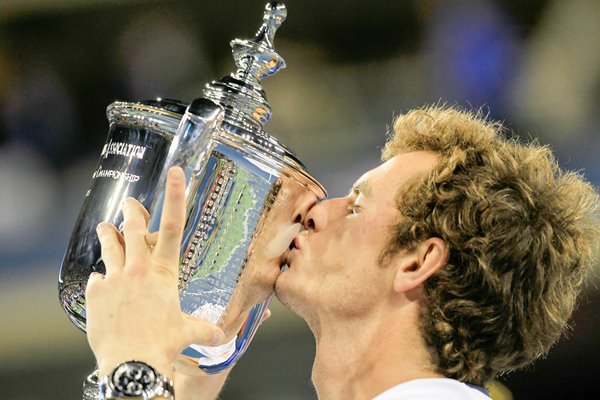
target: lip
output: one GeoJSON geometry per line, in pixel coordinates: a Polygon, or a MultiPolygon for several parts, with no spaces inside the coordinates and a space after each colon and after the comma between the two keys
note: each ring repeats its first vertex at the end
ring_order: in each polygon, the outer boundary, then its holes
{"type": "Polygon", "coordinates": [[[290,247],[285,254],[285,256],[286,264],[289,266],[294,255],[299,251],[301,247],[300,242],[299,235],[296,235],[290,245],[290,247]]]}
{"type": "Polygon", "coordinates": [[[293,238],[295,239],[292,241],[294,248],[292,249],[300,250],[301,248],[300,242],[299,235],[297,235],[293,238]]]}

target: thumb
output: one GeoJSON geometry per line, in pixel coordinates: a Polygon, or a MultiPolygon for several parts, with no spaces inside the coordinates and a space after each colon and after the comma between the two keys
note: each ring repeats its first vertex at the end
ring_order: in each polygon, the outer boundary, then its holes
{"type": "Polygon", "coordinates": [[[272,313],[270,309],[267,309],[264,313],[261,319],[261,324],[266,321],[270,317],[272,313]]]}
{"type": "Polygon", "coordinates": [[[265,254],[267,258],[272,259],[280,257],[290,245],[291,242],[294,238],[302,229],[302,224],[297,223],[288,227],[281,229],[278,233],[270,242],[267,246],[265,250],[265,254]]]}
{"type": "Polygon", "coordinates": [[[191,344],[196,344],[208,346],[214,346],[222,344],[225,340],[225,334],[219,327],[205,320],[183,313],[185,326],[185,346],[189,346],[191,344]]]}

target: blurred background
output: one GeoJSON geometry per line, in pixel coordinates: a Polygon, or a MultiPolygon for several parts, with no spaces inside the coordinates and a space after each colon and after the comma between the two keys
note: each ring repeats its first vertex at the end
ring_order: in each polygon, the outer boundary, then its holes
{"type": "MultiPolygon", "coordinates": [[[[62,256],[107,133],[106,106],[117,99],[131,101],[161,97],[188,101],[200,95],[204,83],[234,71],[228,43],[233,38],[251,38],[261,22],[265,0],[228,1],[98,0],[0,0],[0,384],[2,400],[81,399],[81,382],[95,366],[84,335],[71,324],[58,303],[56,282],[62,256]]],[[[395,115],[428,103],[445,103],[473,108],[480,107],[494,119],[501,120],[518,135],[551,145],[564,168],[582,171],[591,182],[600,185],[600,2],[596,0],[410,0],[400,1],[378,0],[287,0],[289,17],[276,36],[276,47],[289,67],[264,82],[274,115],[265,129],[291,147],[334,197],[343,194],[357,177],[377,164],[388,126],[395,115]]],[[[250,349],[236,367],[222,399],[316,399],[309,377],[315,343],[303,322],[275,302],[273,317],[262,327],[250,349]]],[[[583,297],[567,337],[547,357],[526,370],[501,377],[505,398],[528,399],[600,398],[597,375],[600,365],[600,331],[598,281],[595,277],[583,297]]]]}

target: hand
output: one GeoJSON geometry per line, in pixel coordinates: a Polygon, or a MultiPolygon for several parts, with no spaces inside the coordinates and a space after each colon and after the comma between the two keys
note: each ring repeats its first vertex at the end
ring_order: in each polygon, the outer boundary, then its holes
{"type": "Polygon", "coordinates": [[[168,172],[166,192],[158,237],[155,246],[149,246],[147,238],[148,213],[140,203],[129,197],[123,207],[124,220],[123,235],[111,224],[100,223],[97,230],[102,248],[102,255],[106,268],[106,276],[96,273],[91,275],[86,290],[88,342],[98,362],[99,376],[106,376],[120,363],[134,359],[148,363],[161,373],[173,378],[172,363],[180,352],[191,343],[210,345],[222,344],[224,337],[223,331],[211,324],[181,312],[178,291],[178,273],[180,249],[185,219],[185,180],[182,169],[175,167],[168,172]]]}

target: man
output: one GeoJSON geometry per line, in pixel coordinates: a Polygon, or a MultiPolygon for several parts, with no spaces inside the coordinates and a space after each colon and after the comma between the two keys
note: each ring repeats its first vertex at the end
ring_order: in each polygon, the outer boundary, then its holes
{"type": "MultiPolygon", "coordinates": [[[[348,196],[314,204],[303,217],[304,230],[295,237],[293,248],[284,256],[290,269],[274,276],[273,284],[280,301],[307,321],[317,341],[312,379],[320,399],[488,399],[477,387],[501,373],[525,366],[548,351],[565,329],[588,267],[592,264],[600,236],[598,221],[599,201],[595,190],[577,174],[560,172],[548,148],[502,138],[502,127],[465,111],[431,106],[399,117],[394,124],[394,132],[383,151],[384,164],[360,177],[348,196]]],[[[102,376],[108,376],[118,364],[132,360],[141,360],[175,381],[178,399],[215,398],[225,375],[195,379],[174,375],[171,365],[180,350],[192,342],[214,344],[224,339],[218,328],[180,313],[177,292],[178,254],[184,220],[183,177],[180,170],[170,170],[163,220],[155,248],[146,237],[147,214],[140,204],[129,199],[124,208],[124,238],[112,225],[100,224],[99,235],[107,268],[106,278],[93,274],[88,285],[88,337],[102,376]]]]}

